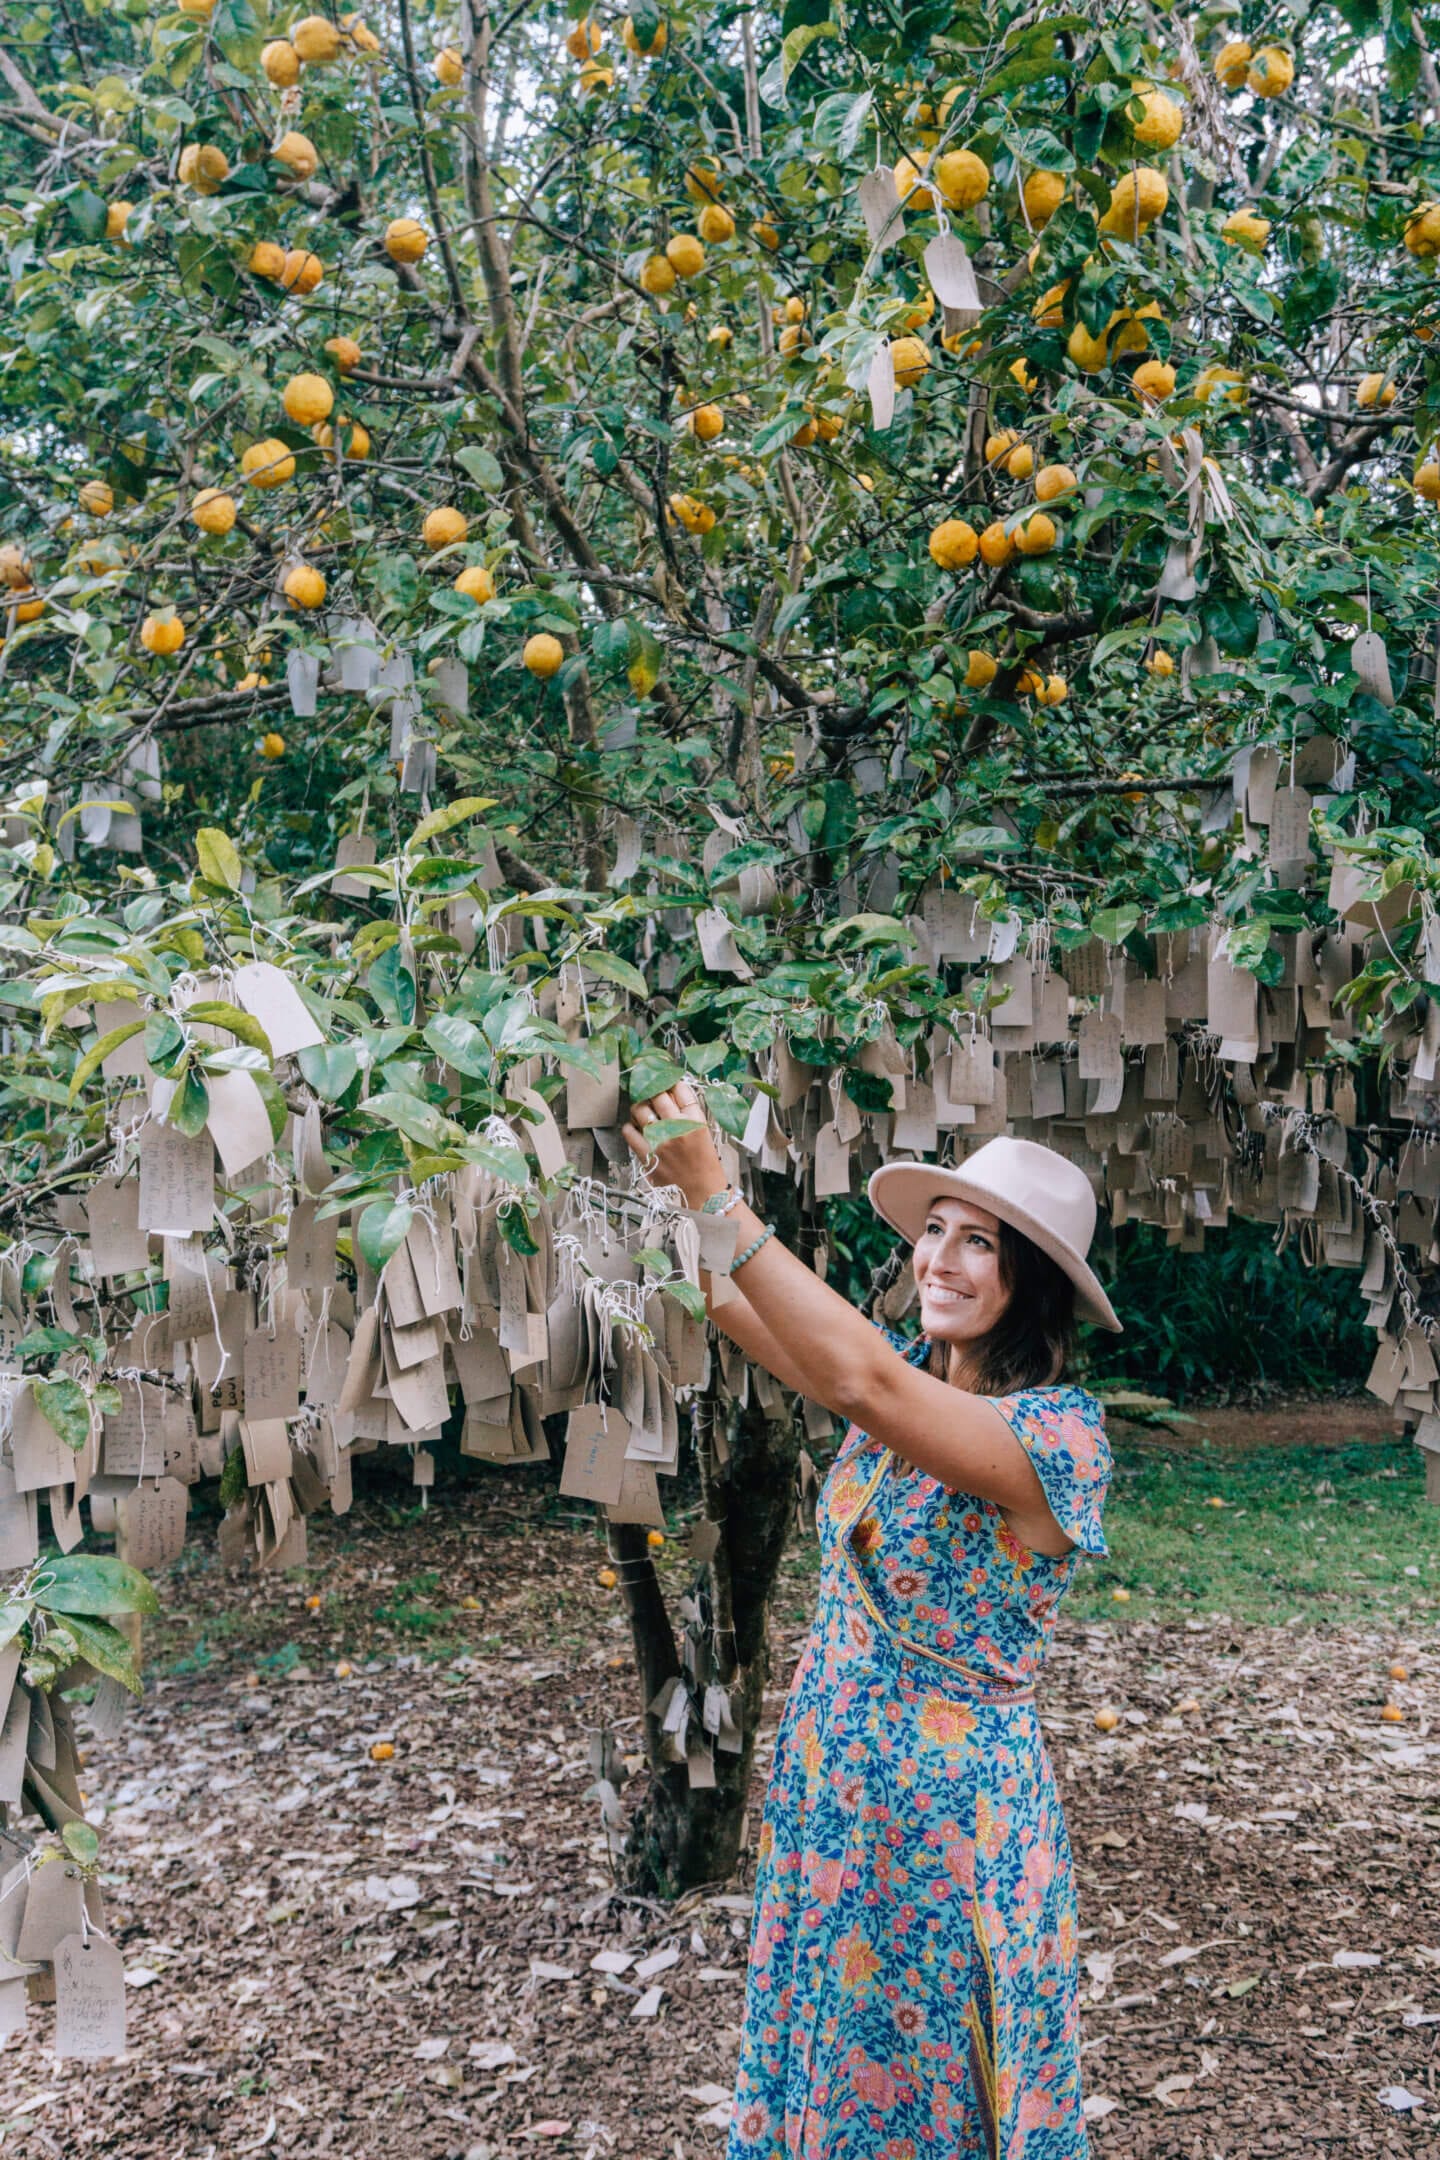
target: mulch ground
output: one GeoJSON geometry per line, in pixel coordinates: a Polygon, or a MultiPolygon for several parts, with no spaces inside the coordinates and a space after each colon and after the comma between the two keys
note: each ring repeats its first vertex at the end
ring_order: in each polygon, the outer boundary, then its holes
{"type": "MultiPolygon", "coordinates": [[[[749,1871],[666,1909],[615,1892],[590,1769],[589,1738],[604,1722],[632,1749],[640,1726],[623,1620],[595,1579],[600,1547],[512,1472],[440,1496],[422,1526],[363,1496],[347,1523],[312,1522],[312,1565],[302,1582],[221,1570],[204,1546],[171,1587],[162,1647],[172,1664],[115,1740],[89,1745],[86,1789],[109,1867],[106,1907],[129,1971],[130,2054],[99,2067],[54,2062],[48,2009],[0,2051],[0,2146],[6,2154],[204,2160],[287,2152],[349,2160],[497,2160],[549,2151],[573,2160],[719,2160],[733,2081],[749,1926],[749,1871]]],[[[1080,1874],[1088,2106],[1098,2160],[1251,2160],[1251,2156],[1440,2155],[1439,1648],[1353,1631],[1116,1624],[1063,1630],[1042,1703],[1080,1874]],[[1379,1720],[1387,1693],[1407,1711],[1403,1725],[1379,1720]],[[1120,1712],[1112,1735],[1094,1726],[1101,1703],[1120,1712]],[[1411,1679],[1386,1681],[1397,1656],[1411,1679]]],[[[797,1576],[779,1599],[766,1734],[773,1734],[805,1628],[809,1582],[797,1576]]],[[[674,1544],[663,1561],[672,1608],[690,1570],[674,1544]]],[[[770,1751],[762,1744],[750,1815],[754,1844],[770,1751]]]]}

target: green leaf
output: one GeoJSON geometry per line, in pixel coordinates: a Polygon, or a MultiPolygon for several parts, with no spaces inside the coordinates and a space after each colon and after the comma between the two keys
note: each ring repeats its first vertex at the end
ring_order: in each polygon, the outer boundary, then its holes
{"type": "Polygon", "coordinates": [[[463,1143],[466,1137],[464,1130],[445,1117],[436,1106],[400,1089],[390,1089],[368,1097],[363,1105],[364,1113],[401,1133],[414,1144],[436,1150],[443,1150],[463,1143]]]}
{"type": "Polygon", "coordinates": [[[500,1206],[497,1215],[497,1224],[501,1234],[512,1250],[523,1257],[532,1257],[540,1250],[523,1207],[514,1203],[500,1206]]]}
{"type": "Polygon", "coordinates": [[[304,1048],[297,1053],[297,1064],[308,1085],[325,1101],[338,1102],[354,1084],[360,1069],[358,1053],[349,1044],[327,1044],[304,1048]]]}
{"type": "Polygon", "coordinates": [[[632,1102],[647,1102],[660,1092],[672,1089],[684,1076],[683,1068],[667,1052],[650,1045],[640,1052],[625,1076],[627,1091],[632,1102]]]}
{"type": "Polygon", "coordinates": [[[645,1138],[653,1147],[659,1147],[669,1140],[703,1129],[703,1120],[677,1118],[656,1120],[645,1127],[645,1138]]]}
{"type": "Polygon", "coordinates": [[[71,1615],[102,1615],[117,1612],[151,1614],[159,1611],[159,1599],[145,1575],[116,1558],[85,1554],[74,1554],[40,1562],[32,1579],[31,1592],[35,1602],[46,1609],[71,1615]]]}
{"type": "Polygon", "coordinates": [[[464,797],[432,812],[420,821],[406,842],[406,853],[412,852],[438,834],[447,832],[462,823],[495,807],[499,799],[483,797],[464,797]]]}
{"type": "Polygon", "coordinates": [[[107,1621],[87,1618],[68,1612],[65,1624],[75,1641],[82,1657],[99,1672],[116,1680],[137,1698],[142,1692],[142,1684],[128,1639],[107,1621]]]}
{"type": "Polygon", "coordinates": [[[413,1219],[413,1210],[406,1202],[374,1202],[362,1214],[356,1230],[356,1246],[361,1257],[374,1274],[380,1273],[392,1255],[405,1240],[413,1219]]]}
{"type": "Polygon", "coordinates": [[[65,1822],[61,1829],[62,1841],[70,1855],[80,1867],[92,1867],[98,1859],[100,1847],[98,1835],[92,1825],[83,1820],[77,1819],[65,1822]]]}
{"type": "Polygon", "coordinates": [[[672,1298],[696,1321],[703,1322],[707,1316],[704,1294],[698,1286],[685,1280],[676,1280],[664,1285],[662,1294],[672,1298]]]}
{"type": "Polygon", "coordinates": [[[195,845],[201,874],[207,882],[239,893],[242,881],[242,863],[236,847],[227,834],[217,828],[203,827],[196,832],[195,845]]]}
{"type": "Polygon", "coordinates": [[[123,1024],[109,1031],[81,1058],[70,1081],[67,1098],[72,1105],[88,1080],[110,1054],[145,1028],[147,1022],[142,1018],[123,1024]]]}
{"type": "Polygon", "coordinates": [[[171,1101],[166,1120],[190,1137],[197,1137],[206,1127],[210,1106],[209,1093],[199,1073],[192,1068],[186,1071],[171,1101]]]}
{"type": "Polygon", "coordinates": [[[1091,927],[1092,933],[1107,944],[1119,945],[1129,936],[1139,923],[1140,913],[1139,907],[1129,905],[1101,910],[1092,918],[1091,927]]]}
{"type": "Polygon", "coordinates": [[[77,1454],[86,1444],[91,1427],[91,1409],[88,1396],[76,1380],[66,1375],[47,1381],[38,1381],[33,1384],[33,1394],[37,1406],[56,1434],[77,1454]]]}
{"type": "Polygon", "coordinates": [[[503,486],[503,471],[493,452],[482,445],[465,445],[455,453],[455,460],[484,491],[492,494],[503,486]]]}
{"type": "Polygon", "coordinates": [[[272,1062],[274,1054],[268,1035],[258,1021],[238,1007],[224,1001],[201,1000],[184,1009],[184,1020],[222,1027],[243,1043],[259,1050],[272,1062]]]}
{"type": "Polygon", "coordinates": [[[458,1071],[474,1078],[489,1079],[495,1056],[484,1034],[474,1023],[458,1014],[441,1012],[433,1015],[423,1031],[424,1040],[437,1054],[458,1071]]]}
{"type": "Polygon", "coordinates": [[[638,997],[648,998],[648,988],[643,973],[628,960],[605,951],[587,951],[581,955],[581,967],[602,979],[611,981],[629,990],[638,997]]]}

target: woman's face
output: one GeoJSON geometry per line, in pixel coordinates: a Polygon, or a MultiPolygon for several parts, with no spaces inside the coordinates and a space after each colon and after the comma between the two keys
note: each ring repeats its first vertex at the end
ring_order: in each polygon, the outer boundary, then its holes
{"type": "Polygon", "coordinates": [[[959,1346],[973,1344],[991,1332],[1004,1314],[1010,1294],[1001,1278],[998,1218],[986,1210],[954,1197],[939,1197],[931,1203],[913,1253],[913,1270],[920,1297],[922,1327],[932,1339],[959,1346]]]}

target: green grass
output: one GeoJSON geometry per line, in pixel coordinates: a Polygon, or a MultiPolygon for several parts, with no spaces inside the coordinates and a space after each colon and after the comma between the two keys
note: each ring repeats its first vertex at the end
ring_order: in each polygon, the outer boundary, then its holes
{"type": "Polygon", "coordinates": [[[1082,1565],[1066,1604],[1069,1617],[1169,1621],[1221,1613],[1237,1621],[1320,1624],[1393,1623],[1415,1628],[1440,1624],[1440,1510],[1425,1501],[1423,1457],[1412,1443],[1262,1451],[1239,1456],[1204,1448],[1120,1444],[1105,1520],[1109,1557],[1082,1565]],[[1129,1602],[1116,1603],[1114,1589],[1129,1589],[1129,1602]]]}

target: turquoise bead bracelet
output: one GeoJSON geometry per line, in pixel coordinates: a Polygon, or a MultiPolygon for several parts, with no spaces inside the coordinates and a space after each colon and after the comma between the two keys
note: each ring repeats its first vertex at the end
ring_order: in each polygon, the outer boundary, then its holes
{"type": "Polygon", "coordinates": [[[768,1224],[753,1242],[732,1261],[729,1272],[732,1276],[747,1262],[754,1257],[770,1238],[776,1234],[774,1224],[768,1224]]]}

